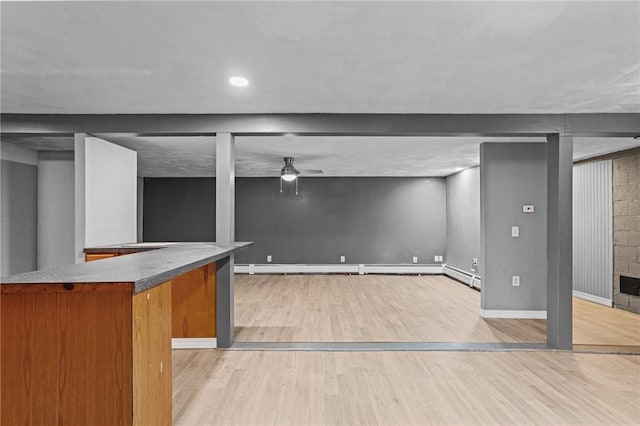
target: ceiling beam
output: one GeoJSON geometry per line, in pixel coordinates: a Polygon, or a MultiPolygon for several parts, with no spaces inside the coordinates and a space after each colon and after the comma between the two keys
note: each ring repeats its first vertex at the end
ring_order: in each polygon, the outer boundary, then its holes
{"type": "Polygon", "coordinates": [[[627,137],[640,135],[640,113],[556,114],[104,114],[6,114],[0,114],[0,127],[2,134],[28,134],[69,135],[75,133],[130,133],[154,135],[212,135],[218,132],[226,132],[241,136],[248,135],[274,135],[285,134],[331,136],[536,136],[558,133],[580,136],[594,136],[627,137]]]}

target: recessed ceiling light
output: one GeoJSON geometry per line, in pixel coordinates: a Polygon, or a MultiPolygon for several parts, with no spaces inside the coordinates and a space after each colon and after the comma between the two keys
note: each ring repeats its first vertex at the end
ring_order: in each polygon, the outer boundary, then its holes
{"type": "Polygon", "coordinates": [[[241,87],[245,87],[249,85],[249,81],[245,78],[240,76],[234,76],[229,79],[229,83],[234,86],[241,87]]]}

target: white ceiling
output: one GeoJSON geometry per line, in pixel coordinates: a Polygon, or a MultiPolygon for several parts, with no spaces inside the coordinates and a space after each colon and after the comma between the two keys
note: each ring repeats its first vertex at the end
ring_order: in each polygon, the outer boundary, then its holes
{"type": "MultiPolygon", "coordinates": [[[[7,113],[199,113],[310,112],[333,113],[497,113],[640,112],[640,2],[267,2],[1,2],[1,61],[0,110],[7,113]],[[245,75],[252,83],[245,89],[230,87],[226,79],[235,74],[245,75]]],[[[485,141],[525,141],[533,139],[468,138],[238,137],[237,142],[237,176],[276,176],[284,156],[295,156],[297,168],[324,169],[324,176],[443,176],[478,163],[478,144],[485,141]]],[[[213,145],[205,138],[150,137],[110,134],[98,136],[139,151],[139,173],[144,176],[212,176],[214,160],[213,145]]],[[[640,145],[639,140],[580,138],[575,141],[576,160],[640,145]]],[[[35,149],[72,149],[71,139],[29,137],[10,140],[35,149]]]]}

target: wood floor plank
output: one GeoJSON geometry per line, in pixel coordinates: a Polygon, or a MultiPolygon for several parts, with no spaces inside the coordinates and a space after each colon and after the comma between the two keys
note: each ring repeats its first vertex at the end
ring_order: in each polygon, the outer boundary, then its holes
{"type": "MultiPolygon", "coordinates": [[[[235,283],[236,293],[236,340],[262,342],[391,342],[396,341],[542,343],[546,341],[545,320],[486,319],[480,318],[480,293],[444,276],[328,275],[237,275],[235,283]]],[[[579,299],[574,299],[574,343],[588,345],[640,345],[640,315],[609,308],[579,299]]]]}
{"type": "Polygon", "coordinates": [[[400,425],[521,425],[604,425],[633,425],[640,417],[640,356],[625,355],[576,354],[568,352],[484,352],[473,353],[452,352],[258,352],[203,350],[174,350],[174,395],[181,394],[174,401],[174,425],[334,425],[357,424],[400,425]]]}
{"type": "MultiPolygon", "coordinates": [[[[173,353],[173,419],[176,426],[237,425],[548,425],[637,425],[640,415],[640,356],[545,351],[501,352],[332,352],[181,350],[173,353]]],[[[520,343],[544,341],[545,325],[542,320],[485,320],[479,317],[479,293],[444,277],[380,276],[242,276],[236,276],[236,309],[237,339],[248,341],[352,341],[427,341],[520,343]]],[[[588,350],[609,345],[640,345],[638,316],[575,299],[574,304],[574,340],[588,350]]]]}

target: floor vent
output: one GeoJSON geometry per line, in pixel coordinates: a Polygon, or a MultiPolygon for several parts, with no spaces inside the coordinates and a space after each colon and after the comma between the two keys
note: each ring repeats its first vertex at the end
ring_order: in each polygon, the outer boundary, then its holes
{"type": "Polygon", "coordinates": [[[640,296],[640,278],[636,278],[624,276],[620,276],[620,292],[622,293],[636,296],[640,296]]]}

